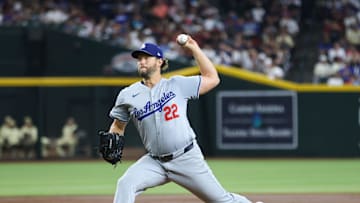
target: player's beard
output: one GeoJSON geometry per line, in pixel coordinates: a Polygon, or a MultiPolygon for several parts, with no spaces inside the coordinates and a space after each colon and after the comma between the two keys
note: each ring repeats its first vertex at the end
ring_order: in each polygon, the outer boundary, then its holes
{"type": "Polygon", "coordinates": [[[157,69],[155,65],[154,66],[143,68],[140,67],[138,70],[139,75],[143,78],[148,79],[155,73],[157,69]]]}

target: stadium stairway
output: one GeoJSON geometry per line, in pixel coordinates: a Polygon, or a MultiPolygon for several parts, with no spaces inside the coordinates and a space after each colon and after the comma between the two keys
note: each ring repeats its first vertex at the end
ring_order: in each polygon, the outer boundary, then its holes
{"type": "Polygon", "coordinates": [[[321,38],[321,29],[316,23],[311,25],[303,26],[303,29],[299,35],[296,40],[296,47],[293,53],[294,53],[292,61],[292,68],[288,71],[287,80],[294,81],[300,83],[311,83],[313,78],[313,69],[318,57],[318,46],[320,42],[321,38]]]}
{"type": "Polygon", "coordinates": [[[292,60],[292,67],[288,70],[286,78],[288,80],[300,83],[312,83],[313,79],[313,69],[319,55],[318,50],[318,46],[321,42],[322,22],[316,17],[314,5],[313,3],[308,5],[304,5],[302,13],[303,17],[300,24],[300,32],[296,38],[295,37],[296,46],[293,51],[292,60]],[[312,8],[312,11],[309,11],[309,8],[312,8]]]}

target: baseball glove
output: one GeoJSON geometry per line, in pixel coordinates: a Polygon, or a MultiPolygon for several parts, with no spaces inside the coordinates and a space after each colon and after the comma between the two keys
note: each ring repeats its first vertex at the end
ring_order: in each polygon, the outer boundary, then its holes
{"type": "Polygon", "coordinates": [[[99,152],[101,153],[104,160],[112,164],[112,165],[116,165],[118,163],[116,162],[121,162],[123,150],[125,142],[124,136],[120,135],[117,133],[113,133],[101,131],[99,133],[100,140],[99,147],[99,152]]]}

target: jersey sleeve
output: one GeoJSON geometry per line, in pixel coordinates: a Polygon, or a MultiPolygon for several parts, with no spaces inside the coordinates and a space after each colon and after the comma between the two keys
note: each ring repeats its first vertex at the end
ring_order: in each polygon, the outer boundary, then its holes
{"type": "Polygon", "coordinates": [[[130,118],[130,114],[128,110],[129,107],[128,106],[125,102],[126,98],[126,89],[125,89],[121,91],[120,92],[117,97],[115,104],[111,110],[109,114],[110,117],[114,119],[117,119],[124,122],[128,122],[130,118]]]}
{"type": "Polygon", "coordinates": [[[197,76],[186,76],[188,77],[182,76],[178,76],[174,77],[174,81],[175,80],[183,95],[188,99],[195,99],[199,98],[199,92],[201,80],[201,78],[198,74],[197,76]]]}

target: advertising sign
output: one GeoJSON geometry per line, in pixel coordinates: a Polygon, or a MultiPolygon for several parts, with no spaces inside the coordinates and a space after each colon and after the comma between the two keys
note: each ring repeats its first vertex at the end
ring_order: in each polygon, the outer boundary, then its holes
{"type": "Polygon", "coordinates": [[[298,144],[297,113],[297,96],[295,92],[287,91],[222,91],[218,93],[217,98],[217,147],[221,149],[271,149],[296,149],[298,144]]]}

